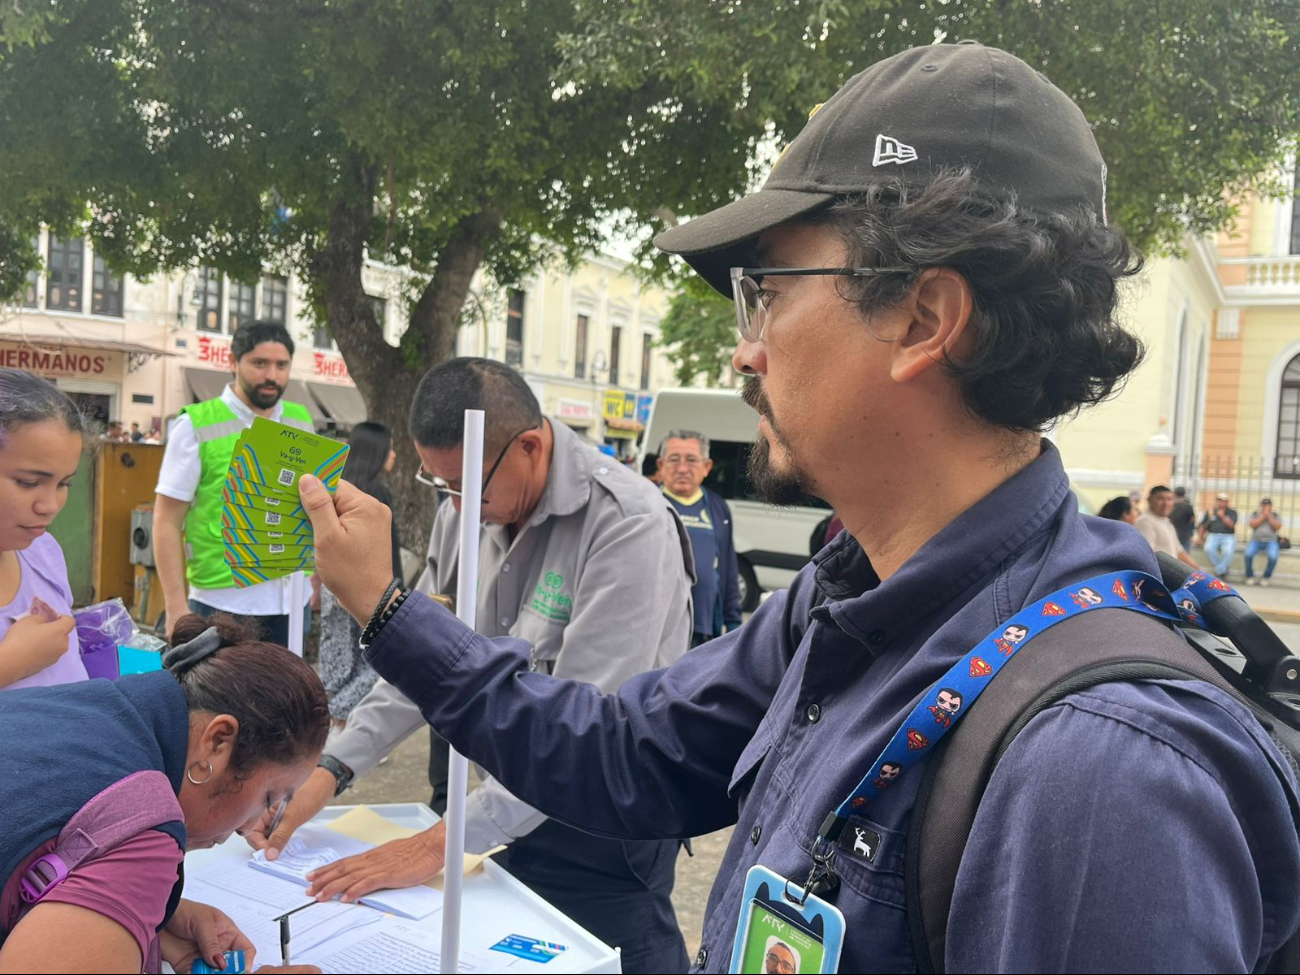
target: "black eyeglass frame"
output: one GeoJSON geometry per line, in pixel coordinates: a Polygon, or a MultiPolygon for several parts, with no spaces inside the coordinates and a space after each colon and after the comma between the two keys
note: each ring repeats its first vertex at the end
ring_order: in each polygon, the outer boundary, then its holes
{"type": "Polygon", "coordinates": [[[868,277],[873,275],[911,273],[915,269],[896,267],[731,267],[730,276],[739,332],[742,339],[748,342],[760,342],[766,323],[766,306],[759,301],[755,303],[755,314],[752,318],[745,294],[746,281],[756,295],[761,292],[760,281],[765,276],[831,276],[868,277]],[[754,322],[762,311],[762,320],[755,331],[754,322]]]}
{"type": "MultiPolygon", "coordinates": [[[[486,494],[488,487],[510,448],[519,437],[532,430],[540,429],[540,423],[521,430],[510,438],[500,452],[484,479],[481,492],[481,503],[487,503],[486,494]]],[[[418,483],[454,497],[463,497],[463,491],[451,488],[446,481],[439,477],[427,473],[422,466],[414,473],[414,478],[418,483]]]]}

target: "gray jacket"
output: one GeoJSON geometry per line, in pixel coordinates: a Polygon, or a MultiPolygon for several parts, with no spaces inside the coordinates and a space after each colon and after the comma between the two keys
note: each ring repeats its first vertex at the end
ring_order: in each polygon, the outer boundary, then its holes
{"type": "MultiPolygon", "coordinates": [[[[585,681],[612,693],[630,676],[671,664],[688,649],[691,629],[690,590],[694,578],[690,541],[676,515],[655,485],[589,446],[563,424],[552,420],[554,451],[547,483],[533,515],[511,543],[506,527],[486,524],[480,534],[477,632],[487,637],[516,637],[530,646],[531,669],[585,681]]],[[[330,746],[329,753],[361,775],[425,722],[415,704],[382,679],[351,713],[345,730],[330,746]]],[[[469,797],[466,828],[466,851],[483,852],[531,832],[546,818],[489,777],[469,797]]],[[[459,516],[448,499],[439,509],[431,535],[427,567],[416,587],[425,593],[456,594],[459,516]]]]}

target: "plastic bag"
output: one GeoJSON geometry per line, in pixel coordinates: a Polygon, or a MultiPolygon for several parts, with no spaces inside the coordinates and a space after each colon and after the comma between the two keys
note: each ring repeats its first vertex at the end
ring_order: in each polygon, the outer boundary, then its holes
{"type": "Polygon", "coordinates": [[[119,676],[118,645],[130,643],[136,625],[121,598],[115,598],[73,611],[82,660],[89,677],[94,678],[99,677],[115,680],[119,676]]]}

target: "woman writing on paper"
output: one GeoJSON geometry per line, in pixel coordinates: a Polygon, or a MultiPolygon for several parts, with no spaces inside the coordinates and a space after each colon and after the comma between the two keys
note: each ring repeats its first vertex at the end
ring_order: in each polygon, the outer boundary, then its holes
{"type": "MultiPolygon", "coordinates": [[[[252,641],[228,616],[205,620],[191,614],[177,621],[163,672],[13,691],[0,703],[0,806],[7,816],[0,840],[0,972],[158,972],[163,959],[184,973],[198,957],[220,969],[223,950],[252,950],[252,944],[221,911],[182,899],[179,869],[186,850],[211,847],[255,824],[266,810],[286,801],[313,770],[329,729],[325,691],[310,666],[280,646],[252,641]]],[[[317,971],[312,966],[258,971],[317,971]]]]}
{"type": "Polygon", "coordinates": [[[77,406],[51,383],[22,370],[0,368],[0,688],[20,688],[87,680],[71,613],[71,595],[63,552],[47,529],[67,501],[69,486],[79,466],[86,423],[77,406]]]}

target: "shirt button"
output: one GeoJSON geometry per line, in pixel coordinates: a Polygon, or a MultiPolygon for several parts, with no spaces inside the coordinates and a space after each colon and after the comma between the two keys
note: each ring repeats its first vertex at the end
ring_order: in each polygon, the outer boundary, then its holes
{"type": "Polygon", "coordinates": [[[499,619],[499,624],[503,627],[509,626],[510,622],[510,618],[508,616],[504,616],[499,619]]]}
{"type": "Polygon", "coordinates": [[[705,947],[701,947],[696,956],[695,963],[697,967],[702,967],[706,965],[708,958],[708,949],[705,947]]]}
{"type": "Polygon", "coordinates": [[[885,642],[886,636],[883,630],[877,629],[870,632],[868,636],[868,645],[874,647],[879,647],[885,642]]]}
{"type": "Polygon", "coordinates": [[[810,723],[816,723],[821,717],[821,707],[815,703],[809,705],[806,711],[806,717],[810,723]]]}
{"type": "Polygon", "coordinates": [[[751,843],[757,846],[762,834],[762,829],[761,825],[756,825],[751,832],[750,837],[751,843]]]}
{"type": "Polygon", "coordinates": [[[503,573],[509,573],[512,568],[511,563],[507,562],[503,564],[502,569],[503,573]]]}

